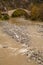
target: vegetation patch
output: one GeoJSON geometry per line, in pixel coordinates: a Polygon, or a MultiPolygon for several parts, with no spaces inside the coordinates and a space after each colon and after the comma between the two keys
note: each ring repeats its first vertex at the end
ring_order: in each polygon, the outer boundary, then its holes
{"type": "Polygon", "coordinates": [[[18,9],[15,11],[14,11],[11,17],[21,17],[22,16],[23,17],[28,18],[28,15],[24,10],[18,9]]]}
{"type": "Polygon", "coordinates": [[[32,6],[31,11],[31,18],[30,16],[31,20],[42,20],[43,22],[43,4],[38,5],[40,6],[34,5],[32,6]]]}
{"type": "Polygon", "coordinates": [[[9,20],[10,17],[9,16],[7,13],[4,13],[0,12],[0,20],[9,20]]]}
{"type": "Polygon", "coordinates": [[[9,16],[6,12],[6,14],[1,14],[2,18],[0,19],[5,20],[9,20],[9,16]]]}
{"type": "Polygon", "coordinates": [[[0,21],[2,18],[1,12],[0,11],[0,21]]]}

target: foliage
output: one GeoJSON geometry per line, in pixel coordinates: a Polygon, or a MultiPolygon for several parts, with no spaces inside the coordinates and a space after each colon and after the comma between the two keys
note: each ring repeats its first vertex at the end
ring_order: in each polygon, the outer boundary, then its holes
{"type": "Polygon", "coordinates": [[[0,20],[2,18],[1,11],[0,13],[0,20]]]}
{"type": "Polygon", "coordinates": [[[39,10],[39,16],[40,20],[42,20],[43,22],[43,4],[41,4],[39,10]]]}
{"type": "Polygon", "coordinates": [[[9,15],[7,14],[2,14],[2,20],[8,20],[9,19],[9,15]]]}
{"type": "Polygon", "coordinates": [[[6,10],[10,10],[11,8],[11,10],[17,8],[22,8],[29,9],[29,5],[32,3],[35,4],[39,4],[43,2],[43,0],[0,0],[0,9],[1,11],[5,11],[5,9],[6,7],[6,10]]]}
{"type": "Polygon", "coordinates": [[[31,9],[31,19],[34,20],[43,20],[43,4],[38,5],[40,6],[34,5],[31,9]]]}
{"type": "Polygon", "coordinates": [[[37,19],[39,15],[38,11],[38,7],[37,6],[33,6],[31,10],[31,18],[32,20],[36,20],[37,19]]]}
{"type": "Polygon", "coordinates": [[[28,17],[28,15],[24,10],[18,9],[17,10],[13,12],[12,17],[20,17],[21,16],[28,17]]]}

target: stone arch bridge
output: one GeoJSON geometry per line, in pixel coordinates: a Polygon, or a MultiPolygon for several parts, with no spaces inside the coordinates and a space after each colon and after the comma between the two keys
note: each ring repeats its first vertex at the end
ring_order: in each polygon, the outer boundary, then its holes
{"type": "Polygon", "coordinates": [[[10,17],[12,15],[14,11],[19,10],[17,9],[23,10],[29,15],[30,15],[30,11],[26,9],[18,8],[13,10],[7,11],[7,13],[10,17]]]}

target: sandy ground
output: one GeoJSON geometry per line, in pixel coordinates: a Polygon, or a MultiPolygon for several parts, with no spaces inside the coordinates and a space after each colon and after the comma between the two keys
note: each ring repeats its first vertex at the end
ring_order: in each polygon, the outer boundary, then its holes
{"type": "MultiPolygon", "coordinates": [[[[23,47],[21,43],[16,41],[17,40],[12,39],[10,36],[3,32],[1,25],[0,28],[0,65],[39,65],[33,61],[30,61],[28,62],[26,55],[22,53],[23,54],[19,53],[18,54],[18,50],[22,49],[23,47]],[[6,45],[6,49],[5,47],[6,45]]],[[[42,37],[43,33],[41,32],[42,33],[36,32],[40,30],[38,28],[40,27],[33,25],[28,25],[27,27],[27,31],[29,35],[31,38],[31,45],[30,43],[31,47],[36,48],[40,50],[43,50],[43,35],[42,37]]],[[[24,50],[25,50],[25,49],[24,48],[24,50]]]]}

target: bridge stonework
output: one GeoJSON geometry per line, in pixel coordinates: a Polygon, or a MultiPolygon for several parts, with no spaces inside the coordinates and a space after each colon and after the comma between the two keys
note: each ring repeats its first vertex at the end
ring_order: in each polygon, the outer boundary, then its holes
{"type": "Polygon", "coordinates": [[[25,9],[19,8],[13,10],[11,10],[6,13],[10,16],[12,15],[14,11],[18,10],[18,9],[23,10],[29,15],[30,15],[30,11],[25,9]]]}

